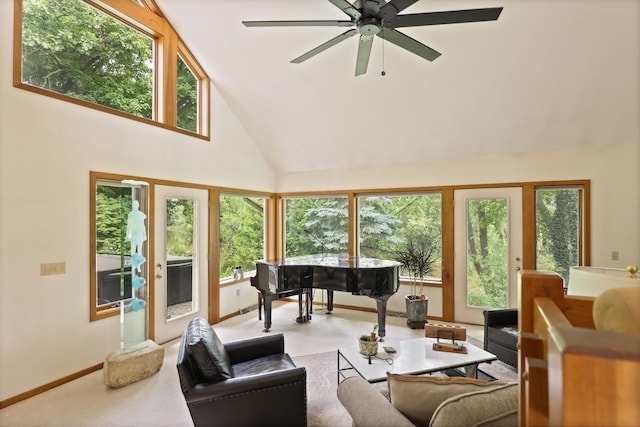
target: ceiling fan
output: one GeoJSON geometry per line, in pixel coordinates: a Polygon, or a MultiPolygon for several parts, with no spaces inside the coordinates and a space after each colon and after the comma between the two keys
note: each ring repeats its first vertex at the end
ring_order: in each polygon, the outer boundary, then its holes
{"type": "Polygon", "coordinates": [[[245,26],[250,27],[324,26],[347,27],[354,27],[294,59],[291,63],[300,63],[355,35],[360,34],[355,73],[356,77],[366,73],[374,37],[378,36],[427,60],[432,61],[441,55],[439,52],[396,30],[396,28],[471,22],[490,21],[497,20],[503,8],[501,7],[409,14],[398,14],[419,0],[392,0],[388,2],[384,0],[356,0],[353,4],[346,0],[328,0],[349,16],[350,20],[299,20],[277,21],[242,21],[245,26]]]}

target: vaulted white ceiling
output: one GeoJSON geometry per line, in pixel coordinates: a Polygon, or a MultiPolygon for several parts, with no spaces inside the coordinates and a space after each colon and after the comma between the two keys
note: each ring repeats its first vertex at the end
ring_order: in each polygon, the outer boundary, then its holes
{"type": "MultiPolygon", "coordinates": [[[[401,31],[443,54],[431,63],[376,37],[367,75],[354,77],[358,37],[353,37],[298,65],[288,62],[346,30],[335,27],[246,28],[242,20],[347,20],[347,16],[327,0],[156,0],[158,4],[211,77],[216,89],[278,173],[298,171],[410,164],[460,158],[635,143],[640,143],[639,121],[640,87],[640,0],[421,0],[401,13],[413,13],[504,6],[498,21],[406,28],[401,31]]],[[[212,139],[216,144],[216,129],[212,129],[212,139]]]]}

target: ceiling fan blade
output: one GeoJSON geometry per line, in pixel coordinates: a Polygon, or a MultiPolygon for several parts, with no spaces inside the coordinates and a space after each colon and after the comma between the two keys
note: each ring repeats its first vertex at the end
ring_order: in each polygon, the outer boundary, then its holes
{"type": "Polygon", "coordinates": [[[357,57],[355,76],[358,76],[366,73],[370,56],[371,51],[374,37],[371,35],[361,35],[360,38],[357,57]]]}
{"type": "Polygon", "coordinates": [[[490,8],[463,10],[436,12],[398,15],[391,19],[384,22],[385,28],[394,28],[433,25],[489,21],[497,20],[503,10],[502,6],[497,8],[490,8]]]}
{"type": "Polygon", "coordinates": [[[353,18],[356,21],[360,19],[362,15],[360,11],[354,7],[351,3],[345,0],[328,0],[333,4],[340,9],[346,14],[353,18]]]}
{"type": "Polygon", "coordinates": [[[355,23],[351,21],[323,20],[303,20],[299,21],[291,20],[285,21],[241,21],[247,27],[277,27],[300,26],[320,26],[343,27],[355,26],[355,23]]]}
{"type": "Polygon", "coordinates": [[[384,28],[377,35],[390,42],[415,54],[427,60],[432,61],[441,55],[441,53],[396,30],[384,28]]]}
{"type": "Polygon", "coordinates": [[[355,28],[349,30],[345,32],[322,44],[308,52],[294,59],[289,62],[296,63],[300,63],[314,56],[348,38],[356,34],[358,32],[355,28]]]}
{"type": "Polygon", "coordinates": [[[388,20],[394,17],[399,13],[404,10],[418,1],[419,0],[393,0],[383,6],[380,10],[380,17],[384,20],[388,20]]]}

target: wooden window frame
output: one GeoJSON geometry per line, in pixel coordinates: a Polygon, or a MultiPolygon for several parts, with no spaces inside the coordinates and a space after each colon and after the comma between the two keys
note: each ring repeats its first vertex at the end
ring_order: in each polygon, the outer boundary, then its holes
{"type": "Polygon", "coordinates": [[[153,0],[144,0],[142,6],[133,1],[109,0],[80,0],[132,28],[152,38],[154,45],[154,72],[153,115],[151,119],[141,117],[119,110],[75,98],[67,95],[31,85],[22,82],[22,0],[14,0],[14,39],[13,62],[13,86],[25,90],[151,125],[210,141],[210,78],[198,62],[153,0]],[[194,73],[198,83],[198,128],[196,133],[177,127],[177,58],[178,54],[194,73]]]}

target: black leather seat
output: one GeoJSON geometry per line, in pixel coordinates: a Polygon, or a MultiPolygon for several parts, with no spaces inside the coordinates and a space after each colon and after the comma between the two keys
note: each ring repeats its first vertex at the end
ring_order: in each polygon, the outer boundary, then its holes
{"type": "Polygon", "coordinates": [[[304,367],[296,367],[288,354],[284,353],[284,335],[276,334],[222,344],[209,324],[202,317],[191,321],[183,334],[178,356],[177,367],[182,391],[195,426],[292,426],[307,426],[306,403],[306,371],[304,367]]]}
{"type": "Polygon", "coordinates": [[[517,348],[518,336],[518,309],[514,308],[512,309],[501,309],[485,310],[484,313],[485,322],[484,327],[484,350],[494,354],[502,361],[515,367],[518,367],[518,352],[517,348]]]}

